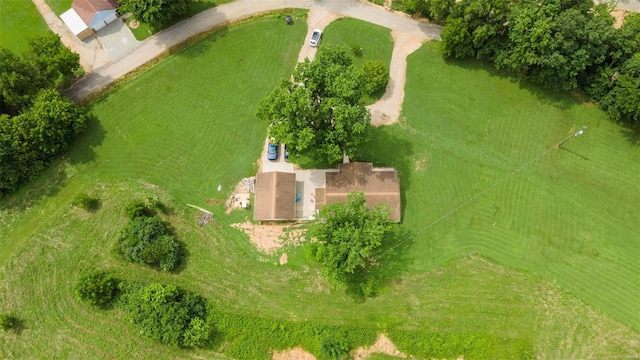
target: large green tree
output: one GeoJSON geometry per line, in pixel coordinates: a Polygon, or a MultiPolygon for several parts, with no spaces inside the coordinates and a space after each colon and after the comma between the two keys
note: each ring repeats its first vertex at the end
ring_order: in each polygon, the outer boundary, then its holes
{"type": "Polygon", "coordinates": [[[30,179],[39,173],[49,162],[52,158],[66,150],[72,138],[86,128],[87,115],[84,110],[68,99],[60,95],[56,89],[44,89],[34,99],[31,108],[14,117],[0,116],[0,175],[0,194],[7,193],[15,190],[19,184],[30,179]]]}
{"type": "Polygon", "coordinates": [[[591,69],[605,63],[611,45],[615,38],[615,31],[612,26],[613,19],[604,5],[599,5],[592,9],[593,3],[589,0],[567,2],[560,0],[522,0],[514,7],[509,16],[509,46],[504,48],[496,58],[496,65],[511,70],[523,78],[550,88],[570,90],[579,87],[579,79],[586,77],[591,69]]]}
{"type": "Polygon", "coordinates": [[[131,12],[136,19],[149,25],[154,28],[160,28],[168,23],[177,16],[185,14],[189,7],[191,0],[120,0],[119,12],[124,13],[131,12]]]}
{"type": "Polygon", "coordinates": [[[455,4],[451,9],[451,14],[447,19],[447,24],[442,34],[442,45],[445,56],[458,58],[473,57],[492,61],[497,52],[506,46],[507,38],[507,17],[509,13],[510,5],[510,0],[464,0],[455,4]]]}
{"type": "Polygon", "coordinates": [[[307,250],[310,257],[319,262],[325,275],[330,279],[338,283],[345,283],[349,277],[367,268],[376,250],[380,247],[385,236],[391,228],[389,221],[390,209],[386,204],[378,204],[371,209],[366,205],[364,193],[359,192],[348,194],[348,203],[338,202],[325,206],[310,227],[309,235],[316,240],[309,244],[307,250]]]}
{"type": "Polygon", "coordinates": [[[50,32],[45,35],[33,38],[29,42],[29,48],[23,55],[26,61],[35,69],[39,76],[43,78],[43,82],[49,87],[61,89],[70,84],[73,79],[76,72],[80,69],[79,60],[79,55],[68,48],[60,41],[60,37],[54,33],[50,32]]]}
{"type": "Polygon", "coordinates": [[[298,64],[291,79],[282,79],[278,85],[261,103],[256,113],[257,117],[270,123],[269,136],[280,142],[285,143],[292,156],[306,155],[333,163],[340,161],[344,155],[353,156],[358,146],[368,139],[371,126],[369,112],[360,101],[366,90],[367,81],[364,70],[351,64],[351,59],[344,49],[327,47],[319,52],[315,61],[306,60],[298,64]]]}
{"type": "Polygon", "coordinates": [[[620,120],[635,124],[640,124],[640,53],[637,53],[623,64],[618,72],[616,72],[612,78],[613,88],[601,99],[600,103],[614,120],[620,120]]]}

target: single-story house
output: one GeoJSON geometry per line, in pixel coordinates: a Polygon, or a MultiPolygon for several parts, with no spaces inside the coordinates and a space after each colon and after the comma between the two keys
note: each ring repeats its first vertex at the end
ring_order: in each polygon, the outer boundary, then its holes
{"type": "MultiPolygon", "coordinates": [[[[390,220],[396,222],[401,221],[401,206],[400,183],[396,170],[392,168],[374,168],[372,163],[354,162],[341,164],[337,172],[333,170],[324,172],[324,187],[317,187],[313,189],[315,206],[317,212],[326,204],[331,204],[337,202],[346,202],[350,192],[363,192],[368,206],[372,207],[379,203],[386,203],[391,209],[390,220]]],[[[296,173],[273,171],[275,172],[257,173],[254,206],[254,220],[266,221],[302,220],[296,217],[299,198],[300,194],[296,188],[296,173]]]]}
{"type": "Polygon", "coordinates": [[[82,41],[110,23],[117,19],[117,15],[116,11],[117,5],[117,0],[74,0],[72,4],[72,8],[67,11],[60,16],[63,21],[73,34],[82,41]]]}
{"type": "Polygon", "coordinates": [[[392,211],[389,217],[390,221],[399,222],[401,219],[401,206],[400,183],[396,170],[392,168],[374,168],[372,163],[356,162],[341,164],[338,172],[329,172],[325,174],[326,178],[326,188],[320,188],[316,189],[316,209],[320,210],[324,204],[331,204],[337,202],[347,202],[349,193],[356,192],[364,192],[366,203],[370,208],[379,203],[386,203],[392,211]]]}

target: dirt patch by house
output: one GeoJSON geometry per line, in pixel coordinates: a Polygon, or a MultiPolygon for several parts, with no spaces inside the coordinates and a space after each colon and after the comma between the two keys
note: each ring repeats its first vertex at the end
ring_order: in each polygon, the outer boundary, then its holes
{"type": "MultiPolygon", "coordinates": [[[[276,225],[265,225],[253,224],[248,222],[232,224],[231,226],[235,228],[240,229],[248,235],[252,243],[261,251],[267,254],[274,254],[276,250],[286,245],[300,245],[304,240],[306,229],[301,229],[298,224],[276,225]]],[[[283,260],[286,262],[286,255],[283,260]]]]}
{"type": "Polygon", "coordinates": [[[301,348],[294,348],[290,349],[281,351],[274,351],[273,360],[316,360],[315,356],[301,348]]]}
{"type": "Polygon", "coordinates": [[[372,346],[368,347],[361,347],[357,349],[352,352],[353,358],[355,360],[365,360],[369,358],[372,354],[377,353],[387,354],[387,355],[404,358],[407,358],[407,355],[399,351],[393,343],[387,338],[385,334],[380,334],[376,342],[372,346]]]}
{"type": "Polygon", "coordinates": [[[235,187],[233,192],[229,198],[225,203],[226,207],[225,213],[228,214],[235,209],[245,209],[249,208],[250,204],[251,194],[255,193],[255,185],[256,177],[249,177],[241,180],[235,187]]]}

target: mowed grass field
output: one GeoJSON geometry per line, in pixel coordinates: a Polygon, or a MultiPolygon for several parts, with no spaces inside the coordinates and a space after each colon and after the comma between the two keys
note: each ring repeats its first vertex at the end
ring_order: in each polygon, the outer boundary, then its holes
{"type": "MultiPolygon", "coordinates": [[[[254,346],[266,360],[287,335],[288,324],[309,322],[327,326],[355,326],[389,334],[400,350],[422,358],[432,358],[428,353],[411,352],[410,336],[419,339],[425,334],[480,334],[502,339],[505,349],[513,341],[529,342],[540,359],[631,358],[640,352],[640,337],[633,314],[638,292],[637,238],[631,230],[640,223],[632,205],[637,204],[638,149],[596,108],[567,97],[524,87],[472,62],[446,64],[434,43],[428,43],[410,57],[403,122],[378,129],[360,157],[380,165],[398,167],[402,183],[404,220],[378,259],[379,295],[364,302],[324,282],[315,265],[305,260],[301,248],[288,246],[269,256],[256,251],[243,233],[228,226],[252,216],[250,211],[236,211],[226,216],[222,202],[241,178],[255,174],[267,127],[252,116],[258,103],[293,68],[307,29],[301,18],[291,27],[275,16],[225,29],[162,61],[90,106],[97,119],[66,155],[37,180],[0,204],[0,312],[13,312],[25,321],[19,333],[0,333],[0,357],[226,358],[215,351],[254,346]],[[219,349],[190,351],[166,347],[141,337],[119,309],[97,311],[75,301],[72,288],[81,270],[90,267],[108,268],[126,280],[171,282],[206,296],[218,311],[249,319],[275,319],[282,323],[275,329],[256,328],[246,336],[219,338],[219,349]],[[168,218],[189,252],[184,271],[170,275],[114,259],[109,252],[125,219],[122,211],[128,202],[151,195],[158,196],[174,210],[168,218]],[[83,190],[102,199],[98,212],[89,214],[69,206],[75,195],[83,190]],[[203,227],[196,226],[201,214],[186,206],[187,202],[212,209],[215,221],[203,227]],[[558,151],[551,147],[584,122],[590,129],[558,151]],[[604,269],[611,269],[629,289],[605,282],[604,269]],[[275,265],[282,252],[290,254],[287,266],[275,265]]],[[[319,341],[310,339],[298,345],[318,355],[319,341]]]]}
{"type": "Polygon", "coordinates": [[[15,0],[0,0],[0,46],[11,50],[14,54],[18,55],[24,51],[27,47],[29,38],[42,35],[49,31],[47,25],[34,5],[31,1],[15,0]]]}

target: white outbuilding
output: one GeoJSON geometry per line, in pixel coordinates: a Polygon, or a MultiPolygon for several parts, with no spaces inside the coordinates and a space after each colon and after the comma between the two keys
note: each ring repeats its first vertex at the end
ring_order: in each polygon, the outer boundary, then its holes
{"type": "Polygon", "coordinates": [[[117,5],[117,0],[74,0],[72,4],[72,8],[67,11],[60,16],[63,21],[72,33],[81,40],[85,39],[108,24],[117,19],[117,15],[116,11],[117,5]]]}

